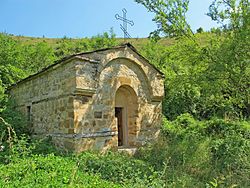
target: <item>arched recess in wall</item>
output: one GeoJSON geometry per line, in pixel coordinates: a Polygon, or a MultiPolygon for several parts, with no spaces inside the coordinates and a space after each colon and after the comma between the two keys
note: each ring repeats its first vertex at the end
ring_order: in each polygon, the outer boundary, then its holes
{"type": "Polygon", "coordinates": [[[122,146],[129,147],[134,146],[134,142],[136,139],[137,132],[140,128],[140,125],[137,125],[138,109],[138,98],[133,88],[127,85],[121,85],[117,90],[115,96],[115,115],[117,123],[118,137],[118,146],[122,146]]]}
{"type": "Polygon", "coordinates": [[[128,66],[129,69],[133,70],[142,84],[143,89],[146,94],[148,102],[149,101],[150,101],[152,97],[152,88],[148,78],[146,74],[143,69],[142,69],[140,65],[139,65],[134,61],[128,58],[122,57],[117,57],[119,58],[115,58],[106,63],[100,72],[100,74],[108,67],[110,67],[118,63],[120,64],[124,64],[124,65],[128,66]],[[123,63],[120,63],[121,62],[123,63]]]}

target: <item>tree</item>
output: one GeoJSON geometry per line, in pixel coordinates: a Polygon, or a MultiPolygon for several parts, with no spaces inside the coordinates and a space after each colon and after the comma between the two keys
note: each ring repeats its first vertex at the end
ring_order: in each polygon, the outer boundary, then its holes
{"type": "Polygon", "coordinates": [[[224,104],[227,109],[227,113],[233,113],[238,116],[245,117],[250,117],[250,52],[250,2],[247,0],[214,0],[210,6],[208,15],[215,21],[221,24],[225,31],[224,33],[225,39],[221,44],[219,49],[213,54],[217,61],[211,62],[209,68],[209,72],[216,72],[224,76],[219,76],[219,74],[209,75],[215,79],[222,84],[220,84],[221,90],[221,95],[223,95],[224,104]]]}
{"type": "Polygon", "coordinates": [[[156,31],[152,32],[153,35],[158,35],[163,34],[170,37],[183,36],[183,35],[188,36],[193,33],[189,25],[186,20],[186,13],[188,9],[189,0],[136,0],[134,1],[146,7],[149,11],[155,14],[153,21],[157,22],[158,28],[156,31]]]}
{"type": "Polygon", "coordinates": [[[197,32],[198,33],[203,33],[204,31],[202,27],[200,27],[196,30],[197,32]]]}
{"type": "Polygon", "coordinates": [[[208,15],[214,20],[222,24],[223,32],[220,37],[212,35],[209,43],[205,45],[196,40],[195,35],[190,35],[188,24],[185,18],[185,14],[188,9],[188,1],[140,0],[134,0],[145,6],[150,11],[156,13],[155,21],[161,23],[158,29],[167,35],[165,36],[188,36],[188,38],[179,38],[176,45],[173,46],[171,51],[165,60],[165,64],[161,63],[165,68],[164,72],[172,73],[166,77],[166,102],[164,108],[168,118],[176,117],[182,113],[188,112],[199,118],[208,118],[212,116],[218,116],[228,118],[250,118],[250,39],[249,41],[250,33],[250,6],[248,0],[214,0],[210,7],[208,15]],[[177,11],[180,14],[173,14],[177,11]]]}
{"type": "Polygon", "coordinates": [[[214,27],[210,29],[210,32],[215,34],[218,35],[222,33],[221,29],[220,28],[216,28],[214,27]]]}
{"type": "Polygon", "coordinates": [[[250,17],[249,13],[250,9],[250,4],[249,0],[214,0],[210,6],[209,8],[209,12],[207,15],[211,17],[211,19],[222,25],[223,28],[230,30],[235,31],[239,29],[246,29],[247,26],[249,29],[249,21],[250,17]]]}
{"type": "Polygon", "coordinates": [[[12,39],[11,37],[4,33],[0,33],[0,79],[2,84],[4,88],[11,84],[15,82],[19,79],[25,77],[26,73],[25,69],[23,69],[24,64],[25,64],[23,56],[21,54],[22,48],[20,47],[20,43],[12,39]]]}
{"type": "Polygon", "coordinates": [[[56,59],[53,48],[49,46],[46,42],[42,41],[44,42],[40,42],[32,44],[28,44],[22,45],[22,55],[24,58],[25,63],[25,67],[24,67],[28,74],[33,74],[37,72],[43,68],[46,67],[54,62],[56,59]]]}

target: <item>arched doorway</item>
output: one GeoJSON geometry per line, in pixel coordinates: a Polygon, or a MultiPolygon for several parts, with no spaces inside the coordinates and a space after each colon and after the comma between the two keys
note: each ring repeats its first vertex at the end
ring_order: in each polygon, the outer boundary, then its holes
{"type": "Polygon", "coordinates": [[[129,86],[126,85],[120,86],[116,92],[115,99],[115,116],[117,121],[118,135],[118,146],[126,146],[124,147],[133,146],[133,142],[136,136],[136,119],[138,116],[138,105],[137,96],[133,88],[129,86]]]}

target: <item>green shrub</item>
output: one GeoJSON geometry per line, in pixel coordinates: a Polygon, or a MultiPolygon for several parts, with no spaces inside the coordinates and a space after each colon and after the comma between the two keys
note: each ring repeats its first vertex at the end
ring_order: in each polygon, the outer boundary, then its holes
{"type": "Polygon", "coordinates": [[[207,121],[201,121],[195,120],[190,114],[184,114],[173,121],[163,120],[163,125],[160,138],[156,142],[151,144],[146,147],[140,148],[136,155],[132,157],[113,152],[108,152],[104,154],[89,152],[85,152],[79,155],[71,153],[64,153],[52,147],[50,139],[38,140],[29,139],[27,136],[19,136],[18,140],[12,139],[12,146],[9,151],[0,152],[0,186],[13,187],[22,186],[26,187],[35,186],[42,187],[46,186],[57,187],[99,187],[230,187],[234,186],[243,187],[249,187],[250,151],[249,126],[249,122],[230,122],[219,119],[214,119],[207,121]]]}
{"type": "Polygon", "coordinates": [[[0,165],[0,187],[56,187],[116,187],[120,187],[120,186],[108,181],[103,180],[97,175],[87,173],[83,173],[82,171],[78,170],[74,158],[56,156],[52,154],[45,156],[34,155],[34,156],[21,159],[17,162],[6,165],[0,165]]]}
{"type": "Polygon", "coordinates": [[[80,168],[85,172],[97,174],[104,179],[116,183],[121,183],[125,185],[129,184],[133,185],[136,184],[140,184],[146,186],[153,186],[161,187],[164,183],[159,179],[159,173],[152,168],[147,162],[141,160],[135,159],[131,157],[117,153],[109,152],[105,154],[95,154],[85,153],[80,156],[81,165],[80,168]]]}
{"type": "Polygon", "coordinates": [[[5,108],[0,113],[0,118],[1,116],[2,120],[0,120],[0,131],[1,133],[5,132],[5,135],[3,139],[7,140],[6,139],[8,130],[7,129],[9,124],[15,131],[15,133],[18,137],[19,136],[23,134],[29,135],[30,134],[30,130],[28,126],[27,118],[23,116],[20,112],[15,109],[15,102],[11,100],[7,100],[9,101],[5,104],[5,108]]]}
{"type": "Polygon", "coordinates": [[[167,185],[175,187],[203,187],[208,186],[212,187],[216,183],[222,187],[230,187],[234,185],[241,187],[249,187],[250,159],[250,134],[249,130],[250,124],[249,122],[242,122],[227,121],[215,118],[211,120],[203,121],[195,120],[190,114],[183,114],[173,121],[163,120],[163,125],[160,138],[154,143],[145,148],[141,148],[137,156],[139,159],[147,161],[150,165],[162,174],[161,179],[165,181],[167,185]]]}

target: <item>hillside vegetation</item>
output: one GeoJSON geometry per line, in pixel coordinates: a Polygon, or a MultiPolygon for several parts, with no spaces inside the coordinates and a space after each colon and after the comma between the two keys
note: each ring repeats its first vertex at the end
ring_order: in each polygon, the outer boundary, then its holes
{"type": "Polygon", "coordinates": [[[193,34],[185,19],[185,15],[188,8],[188,0],[163,1],[159,0],[135,0],[156,15],[154,21],[160,26],[157,30],[151,33],[151,39],[130,39],[126,41],[132,43],[140,53],[165,74],[165,95],[163,103],[163,122],[159,139],[152,143],[142,148],[132,157],[110,151],[104,154],[89,151],[81,154],[76,154],[55,149],[51,143],[50,138],[39,140],[30,137],[30,131],[25,117],[13,108],[15,104],[8,96],[6,90],[8,86],[38,71],[63,57],[74,53],[88,51],[115,46],[121,43],[124,39],[116,39],[113,32],[107,32],[89,39],[70,39],[66,37],[59,39],[36,38],[15,36],[0,33],[0,187],[165,187],[205,187],[209,188],[222,187],[234,187],[245,188],[250,187],[250,41],[250,5],[248,0],[222,0],[215,0],[209,8],[209,14],[212,19],[223,24],[221,29],[217,29],[213,32],[193,34]]]}
{"type": "MultiPolygon", "coordinates": [[[[147,39],[132,39],[128,41],[137,46],[138,50],[165,74],[165,88],[166,96],[164,100],[163,111],[165,117],[161,136],[158,141],[140,150],[135,156],[131,157],[112,152],[101,154],[89,152],[78,155],[59,151],[52,147],[49,140],[33,140],[28,137],[29,131],[24,117],[12,109],[12,103],[5,94],[1,95],[1,126],[2,136],[0,142],[3,148],[0,152],[0,185],[4,187],[26,186],[77,187],[207,187],[249,187],[250,151],[250,133],[249,112],[245,98],[249,97],[249,90],[234,94],[244,82],[239,83],[231,82],[230,77],[226,76],[232,69],[210,61],[202,53],[220,54],[220,48],[226,40],[224,37],[209,33],[203,33],[196,36],[201,45],[200,49],[191,41],[185,38],[173,39],[162,39],[158,41],[147,39]],[[214,46],[213,51],[205,52],[210,45],[214,46]],[[225,88],[230,87],[230,92],[225,88]]],[[[111,47],[119,44],[121,39],[116,39],[113,34],[104,33],[91,39],[38,39],[10,36],[6,34],[0,34],[1,78],[2,93],[11,84],[47,66],[66,55],[82,51],[88,51],[106,47],[111,47]]],[[[240,76],[242,81],[249,82],[248,72],[230,72],[234,76],[240,76]]]]}
{"type": "MultiPolygon", "coordinates": [[[[161,137],[155,142],[140,149],[133,157],[110,151],[104,154],[93,152],[86,152],[79,154],[70,153],[53,148],[49,138],[41,140],[32,140],[23,135],[16,135],[11,130],[11,125],[5,124],[10,133],[7,137],[7,141],[1,144],[6,147],[0,151],[0,186],[5,187],[114,187],[203,187],[241,187],[246,188],[250,186],[249,178],[250,160],[249,154],[250,152],[250,126],[249,122],[237,122],[233,121],[227,122],[221,119],[213,119],[206,121],[198,121],[188,114],[183,114],[174,121],[170,122],[165,119],[163,124],[161,137]]],[[[17,131],[20,127],[15,127],[17,131]]]]}

